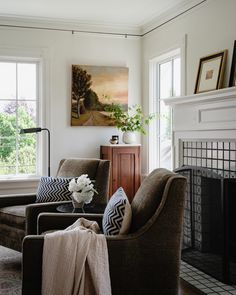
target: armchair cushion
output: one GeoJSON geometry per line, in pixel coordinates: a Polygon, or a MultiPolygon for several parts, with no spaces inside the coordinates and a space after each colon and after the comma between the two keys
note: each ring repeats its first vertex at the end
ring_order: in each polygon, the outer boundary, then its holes
{"type": "Polygon", "coordinates": [[[36,196],[36,203],[55,202],[60,201],[71,200],[71,192],[68,190],[69,184],[72,178],[52,177],[41,177],[36,196]]]}
{"type": "Polygon", "coordinates": [[[131,215],[132,217],[131,207],[128,199],[123,189],[123,188],[120,187],[113,195],[110,199],[108,203],[104,212],[103,219],[103,232],[105,235],[109,235],[126,234],[128,233],[131,223],[131,215]]]}
{"type": "Polygon", "coordinates": [[[18,205],[14,206],[11,206],[0,208],[0,238],[1,244],[4,244],[4,246],[15,249],[15,250],[20,251],[21,249],[20,245],[22,240],[25,235],[25,211],[26,205],[18,205]]]}
{"type": "Polygon", "coordinates": [[[13,225],[14,226],[21,229],[24,228],[25,224],[25,210],[26,206],[24,205],[18,205],[16,206],[12,206],[1,208],[0,209],[0,224],[5,224],[11,226],[13,225]]]}

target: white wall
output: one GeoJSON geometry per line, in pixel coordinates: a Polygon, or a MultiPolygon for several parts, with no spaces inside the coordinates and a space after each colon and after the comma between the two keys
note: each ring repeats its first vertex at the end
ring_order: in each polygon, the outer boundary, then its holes
{"type": "Polygon", "coordinates": [[[111,66],[125,66],[129,68],[129,104],[141,103],[141,69],[141,52],[140,39],[130,38],[125,38],[91,34],[83,34],[64,32],[24,29],[6,29],[0,28],[0,48],[7,48],[6,51],[12,48],[23,52],[25,50],[41,49],[45,54],[47,61],[48,72],[46,84],[48,88],[45,94],[47,102],[46,105],[46,124],[51,132],[51,174],[55,175],[60,159],[67,157],[100,157],[100,144],[107,144],[112,134],[118,134],[116,127],[70,127],[70,120],[71,94],[71,64],[111,66]]]}
{"type": "MultiPolygon", "coordinates": [[[[225,88],[228,84],[234,40],[236,40],[236,19],[235,15],[236,7],[236,0],[208,0],[208,1],[194,9],[157,29],[153,32],[142,39],[143,69],[143,105],[145,110],[148,111],[149,89],[149,60],[181,45],[186,34],[186,61],[185,82],[186,94],[193,94],[195,85],[199,61],[201,57],[226,49],[228,49],[228,56],[225,77],[225,88]]],[[[142,164],[144,172],[148,171],[148,148],[147,137],[143,137],[143,153],[142,164]]]]}
{"type": "MultiPolygon", "coordinates": [[[[45,95],[47,102],[47,127],[51,129],[52,147],[52,157],[51,161],[52,175],[55,175],[58,163],[62,157],[99,157],[99,148],[101,144],[107,143],[112,134],[117,134],[116,128],[110,127],[70,127],[70,120],[71,64],[78,64],[118,66],[129,66],[129,104],[140,103],[142,98],[144,111],[148,113],[149,87],[149,60],[163,53],[180,45],[186,34],[186,94],[193,94],[199,60],[203,56],[225,49],[229,50],[226,70],[225,85],[228,84],[233,43],[236,38],[236,19],[235,15],[236,7],[236,0],[208,0],[207,2],[191,11],[164,25],[141,39],[122,38],[92,34],[72,34],[68,32],[63,32],[39,30],[0,28],[0,47],[28,49],[41,49],[46,53],[49,69],[49,74],[46,81],[49,87],[45,95]]],[[[143,136],[142,173],[148,172],[148,136],[143,136]]]]}

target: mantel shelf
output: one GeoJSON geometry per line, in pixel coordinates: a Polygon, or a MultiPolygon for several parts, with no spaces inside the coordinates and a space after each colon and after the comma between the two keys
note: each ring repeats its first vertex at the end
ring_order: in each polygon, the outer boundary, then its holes
{"type": "Polygon", "coordinates": [[[229,88],[225,88],[217,90],[202,93],[186,96],[175,97],[163,99],[166,105],[172,106],[176,105],[185,104],[190,104],[207,103],[226,100],[227,99],[236,99],[236,87],[231,87],[229,88]]]}

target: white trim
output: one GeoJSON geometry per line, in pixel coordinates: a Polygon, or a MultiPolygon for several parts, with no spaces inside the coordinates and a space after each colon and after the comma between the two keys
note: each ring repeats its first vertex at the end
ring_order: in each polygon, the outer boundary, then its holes
{"type": "Polygon", "coordinates": [[[127,34],[133,34],[138,36],[136,37],[141,37],[141,30],[140,26],[123,24],[96,23],[89,22],[83,22],[76,20],[71,19],[71,20],[64,19],[60,18],[40,17],[21,16],[9,15],[0,15],[0,19],[2,25],[16,26],[34,29],[56,30],[60,31],[68,31],[69,34],[73,31],[77,31],[76,34],[80,31],[86,33],[95,33],[100,34],[104,33],[104,34],[108,33],[121,34],[121,36],[127,34]]]}
{"type": "Polygon", "coordinates": [[[210,103],[228,100],[236,98],[236,86],[233,87],[221,89],[192,95],[177,97],[173,97],[164,99],[165,104],[171,106],[183,104],[193,104],[195,105],[201,103],[210,103]]]}
{"type": "Polygon", "coordinates": [[[15,195],[24,194],[36,193],[39,181],[39,178],[34,178],[30,179],[22,179],[0,180],[0,196],[5,195],[15,195]]]}
{"type": "MultiPolygon", "coordinates": [[[[185,79],[186,75],[186,45],[187,37],[188,36],[184,35],[181,41],[170,49],[163,52],[156,57],[152,58],[149,62],[149,113],[157,113],[158,111],[157,106],[158,96],[155,92],[158,88],[157,73],[157,64],[163,63],[166,59],[173,58],[176,56],[180,56],[181,62],[181,96],[185,91],[185,87],[186,83],[185,79]]],[[[157,147],[159,139],[156,136],[159,127],[157,122],[154,120],[150,122],[149,127],[148,150],[148,171],[152,171],[156,166],[158,162],[157,147]]],[[[173,140],[172,143],[172,155],[174,151],[173,140]]],[[[172,156],[172,164],[173,166],[174,160],[172,156]]]]}
{"type": "Polygon", "coordinates": [[[180,42],[180,49],[181,67],[181,96],[186,95],[187,91],[186,89],[187,85],[186,76],[187,78],[187,63],[186,59],[187,47],[187,34],[185,34],[180,42]]]}
{"type": "MultiPolygon", "coordinates": [[[[156,143],[157,138],[153,136],[153,134],[157,134],[157,125],[155,120],[152,120],[149,125],[148,132],[148,163],[149,171],[153,171],[153,162],[155,163],[157,162],[156,153],[156,149],[157,141],[156,143]]],[[[149,62],[149,108],[148,112],[151,113],[157,113],[157,100],[154,93],[155,91],[155,82],[157,78],[156,77],[156,63],[152,60],[150,61],[149,62]]]]}
{"type": "Polygon", "coordinates": [[[95,32],[96,34],[107,33],[121,34],[121,36],[126,34],[135,35],[140,38],[144,34],[167,22],[180,15],[184,13],[189,13],[188,10],[194,10],[198,7],[194,7],[202,3],[199,7],[203,6],[206,0],[185,0],[173,7],[167,7],[167,9],[163,11],[159,11],[153,16],[151,22],[149,18],[141,23],[132,25],[130,24],[125,24],[105,22],[93,23],[95,22],[91,20],[85,21],[81,21],[77,19],[69,19],[46,17],[23,16],[8,14],[0,14],[1,24],[6,26],[9,25],[32,29],[36,28],[40,29],[50,30],[48,29],[61,30],[66,30],[70,32],[78,30],[79,31],[83,31],[88,33],[95,32]]]}

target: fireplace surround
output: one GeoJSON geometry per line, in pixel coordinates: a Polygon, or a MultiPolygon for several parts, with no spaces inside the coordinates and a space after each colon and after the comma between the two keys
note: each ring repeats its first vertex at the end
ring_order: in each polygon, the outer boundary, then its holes
{"type": "Polygon", "coordinates": [[[188,263],[198,268],[225,283],[236,283],[236,231],[233,226],[236,222],[236,86],[215,91],[188,96],[165,99],[165,103],[172,107],[173,117],[173,166],[177,172],[186,176],[188,180],[188,188],[186,194],[182,259],[188,263]]]}

